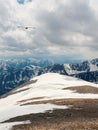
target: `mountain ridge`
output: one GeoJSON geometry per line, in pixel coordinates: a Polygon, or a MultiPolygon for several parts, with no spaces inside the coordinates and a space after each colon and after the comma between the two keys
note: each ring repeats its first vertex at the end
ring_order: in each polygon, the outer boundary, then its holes
{"type": "Polygon", "coordinates": [[[30,80],[30,78],[49,72],[53,72],[58,73],[65,75],[67,75],[77,77],[84,80],[91,82],[98,83],[98,58],[92,60],[81,62],[82,63],[66,64],[57,64],[49,65],[52,63],[48,61],[49,62],[45,61],[47,62],[42,63],[43,64],[45,63],[45,66],[43,67],[41,67],[33,65],[33,62],[31,65],[27,65],[27,63],[26,62],[26,66],[22,68],[20,68],[21,65],[20,64],[18,69],[16,66],[14,69],[14,64],[12,68],[12,64],[8,66],[5,64],[3,62],[0,68],[0,93],[1,95],[24,83],[30,80]],[[48,66],[46,66],[46,63],[48,64],[48,66]]]}
{"type": "MultiPolygon", "coordinates": [[[[71,116],[73,116],[74,111],[70,117],[70,110],[76,110],[76,112],[80,110],[81,110],[80,113],[85,110],[85,106],[81,106],[85,103],[89,103],[93,102],[92,112],[96,110],[93,108],[98,99],[98,85],[96,84],[87,82],[70,76],[62,75],[61,75],[57,73],[47,73],[36,77],[32,78],[28,83],[21,87],[19,87],[11,91],[10,94],[0,99],[0,130],[4,129],[5,130],[10,130],[15,125],[16,130],[22,125],[24,125],[25,126],[20,129],[26,129],[26,125],[32,129],[34,128],[34,124],[36,126],[34,122],[38,122],[45,118],[46,121],[50,121],[53,117],[55,120],[59,117],[59,122],[62,118],[61,112],[65,112],[63,113],[66,118],[62,119],[66,121],[67,119],[72,121],[71,116]],[[41,120],[37,120],[39,119],[37,118],[38,116],[41,120]],[[83,88],[82,90],[81,92],[81,87],[83,88]],[[83,103],[82,105],[79,103],[83,103]],[[55,111],[57,111],[56,115],[55,111]],[[51,116],[54,115],[54,117],[51,116]],[[89,92],[88,90],[89,87],[89,92]],[[81,108],[83,109],[78,109],[81,108]],[[50,117],[52,118],[48,118],[49,117],[50,117]]],[[[98,110],[98,106],[97,105],[95,109],[98,110]]],[[[97,111],[95,113],[95,114],[93,113],[93,117],[94,115],[95,117],[97,111]]],[[[76,118],[80,115],[76,114],[77,116],[76,118]]],[[[90,113],[91,115],[88,116],[92,116],[92,113],[90,113]]]]}

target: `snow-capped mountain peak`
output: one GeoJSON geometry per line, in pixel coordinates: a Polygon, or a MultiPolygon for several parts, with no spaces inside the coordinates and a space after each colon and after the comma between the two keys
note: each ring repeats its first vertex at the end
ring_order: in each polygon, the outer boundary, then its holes
{"type": "Polygon", "coordinates": [[[81,63],[76,64],[78,63],[72,64],[64,64],[64,67],[66,71],[68,74],[69,75],[77,74],[82,73],[89,72],[98,71],[98,59],[94,60],[91,60],[85,61],[81,63]]]}

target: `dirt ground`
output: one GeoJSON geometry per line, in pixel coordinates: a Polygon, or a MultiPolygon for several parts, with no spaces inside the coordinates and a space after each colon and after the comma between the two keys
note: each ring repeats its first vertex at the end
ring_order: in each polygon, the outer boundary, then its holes
{"type": "Polygon", "coordinates": [[[85,94],[84,93],[98,94],[98,88],[91,86],[86,85],[84,86],[80,86],[72,87],[64,88],[64,90],[68,89],[69,90],[74,90],[76,92],[85,94]]]}
{"type": "Polygon", "coordinates": [[[16,117],[6,121],[7,122],[19,121],[23,121],[30,120],[31,122],[31,124],[20,125],[16,126],[13,127],[12,130],[98,130],[98,100],[92,99],[57,99],[59,100],[54,100],[46,102],[46,103],[51,102],[52,104],[63,105],[68,105],[72,106],[68,109],[55,110],[51,111],[47,111],[46,113],[32,114],[16,117]]]}

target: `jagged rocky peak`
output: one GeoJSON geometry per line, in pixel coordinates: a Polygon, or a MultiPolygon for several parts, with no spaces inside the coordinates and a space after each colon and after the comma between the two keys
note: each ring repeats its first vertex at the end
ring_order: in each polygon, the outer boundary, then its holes
{"type": "Polygon", "coordinates": [[[97,66],[98,66],[98,58],[91,60],[91,63],[97,66]]]}
{"type": "Polygon", "coordinates": [[[97,59],[89,60],[85,61],[81,63],[68,64],[64,64],[64,67],[67,72],[67,73],[71,75],[72,74],[82,73],[87,72],[98,71],[98,59],[96,58],[97,59]]]}

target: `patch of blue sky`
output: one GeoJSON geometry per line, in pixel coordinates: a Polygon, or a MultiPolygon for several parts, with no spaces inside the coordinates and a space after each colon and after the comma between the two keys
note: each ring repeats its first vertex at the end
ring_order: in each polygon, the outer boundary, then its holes
{"type": "Polygon", "coordinates": [[[16,1],[20,4],[24,4],[24,1],[26,0],[18,0],[16,1]]]}
{"type": "Polygon", "coordinates": [[[30,2],[32,2],[32,0],[18,0],[16,1],[20,4],[24,4],[25,1],[30,2]]]}

